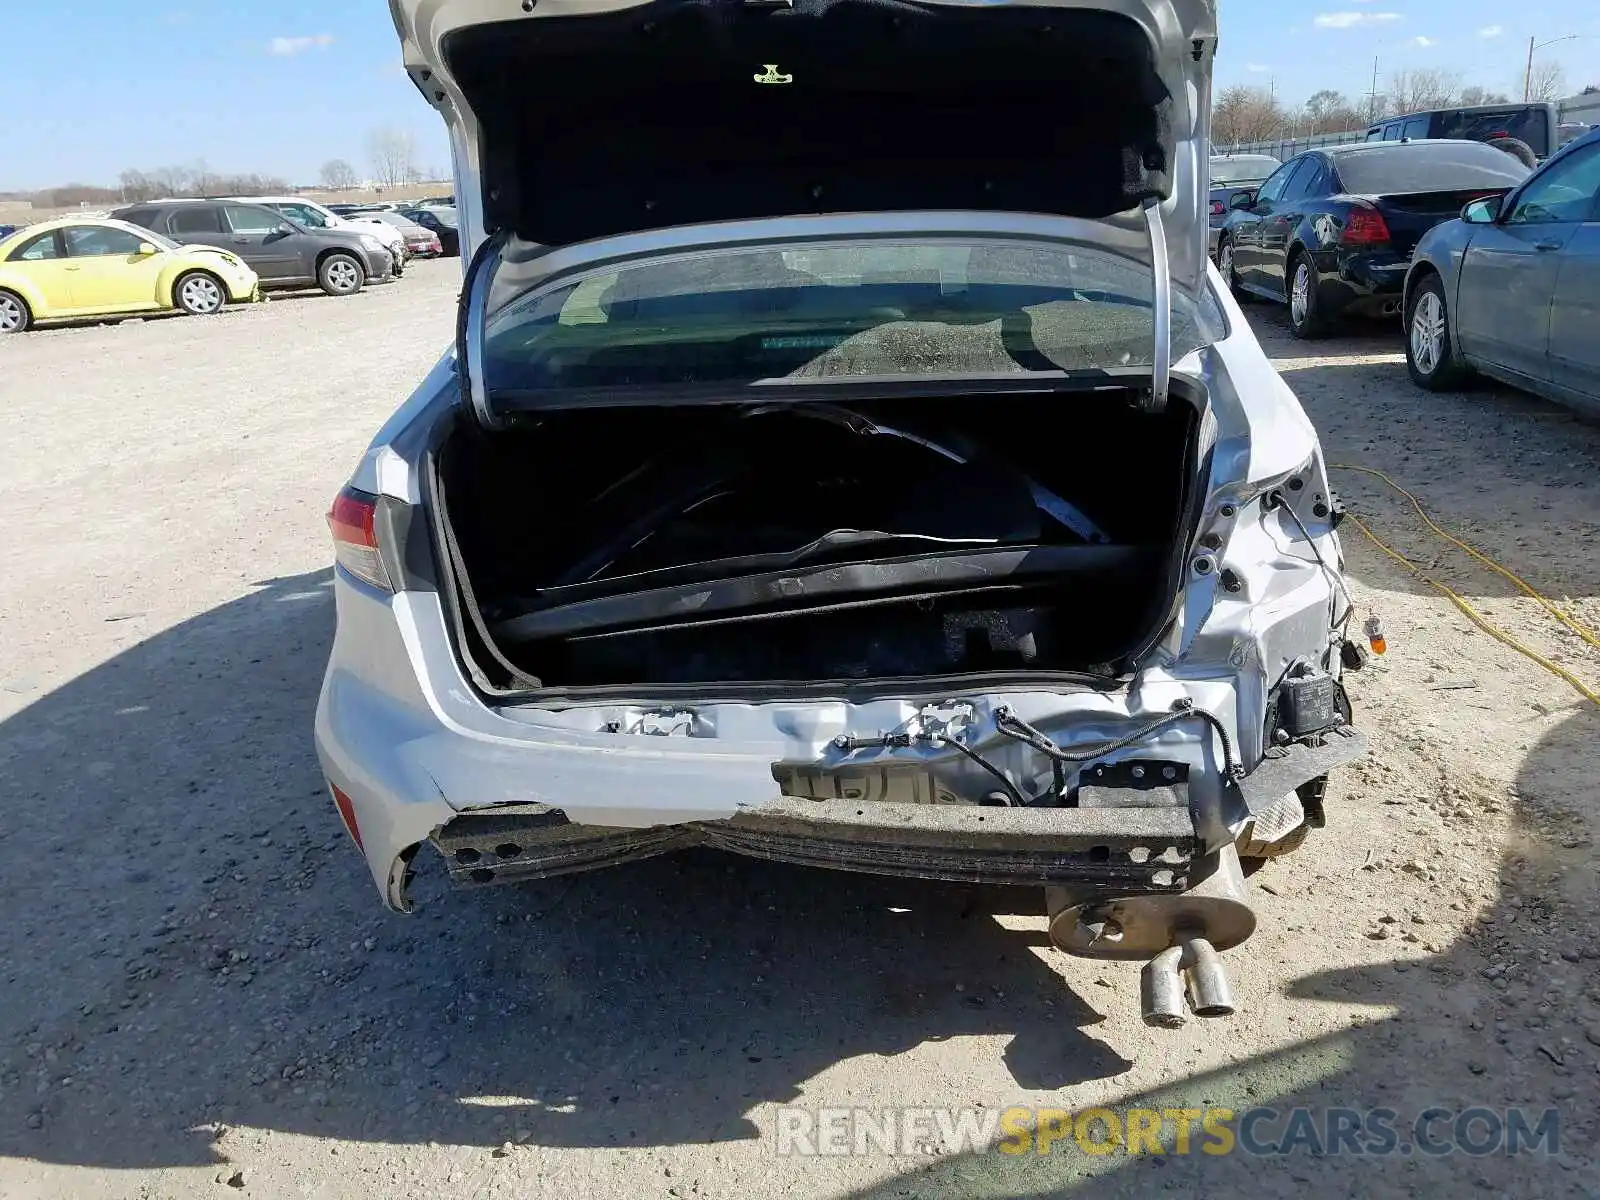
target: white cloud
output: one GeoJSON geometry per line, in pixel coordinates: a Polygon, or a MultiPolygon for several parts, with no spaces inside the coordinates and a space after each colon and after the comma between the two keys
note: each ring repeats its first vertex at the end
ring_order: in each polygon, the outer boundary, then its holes
{"type": "Polygon", "coordinates": [[[1272,68],[1268,65],[1256,63],[1249,63],[1246,68],[1249,73],[1268,73],[1272,68]]]}
{"type": "Polygon", "coordinates": [[[313,49],[324,49],[333,44],[335,39],[332,35],[324,33],[312,36],[274,37],[268,44],[268,53],[277,56],[294,56],[313,49]]]}
{"type": "Polygon", "coordinates": [[[1503,27],[1499,25],[1491,25],[1478,29],[1478,36],[1482,38],[1497,38],[1503,34],[1503,27]]]}
{"type": "Polygon", "coordinates": [[[1427,48],[1437,45],[1437,40],[1424,36],[1418,36],[1413,39],[1413,43],[1418,47],[1427,48]]]}
{"type": "Polygon", "coordinates": [[[1313,23],[1316,28],[1327,29],[1345,29],[1360,26],[1394,22],[1402,19],[1401,14],[1390,12],[1373,12],[1340,11],[1318,14],[1314,19],[1313,23]]]}

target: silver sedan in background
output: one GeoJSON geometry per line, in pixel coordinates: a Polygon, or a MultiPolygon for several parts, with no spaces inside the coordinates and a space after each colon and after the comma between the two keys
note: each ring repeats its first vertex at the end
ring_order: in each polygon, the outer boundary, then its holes
{"type": "Polygon", "coordinates": [[[1416,384],[1433,391],[1457,388],[1476,372],[1600,416],[1600,231],[1600,130],[1569,143],[1510,194],[1469,202],[1459,218],[1434,227],[1418,244],[1404,289],[1407,366],[1416,384]]]}

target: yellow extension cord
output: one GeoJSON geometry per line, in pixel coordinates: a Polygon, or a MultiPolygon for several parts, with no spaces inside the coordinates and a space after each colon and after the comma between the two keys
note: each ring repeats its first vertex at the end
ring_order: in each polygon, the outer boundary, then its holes
{"type": "MultiPolygon", "coordinates": [[[[1496,640],[1520,653],[1570,685],[1596,706],[1600,706],[1600,695],[1571,672],[1520,642],[1494,625],[1451,588],[1426,574],[1420,566],[1389,546],[1365,523],[1352,513],[1347,517],[1382,551],[1446,597],[1477,626],[1496,640]]],[[[1425,524],[1438,535],[1511,582],[1536,601],[1557,620],[1591,646],[1600,649],[1600,636],[1577,620],[1519,576],[1448,532],[1431,519],[1418,499],[1386,473],[1373,468],[1344,464],[1332,464],[1332,469],[1353,471],[1375,477],[1409,500],[1425,524]]]]}

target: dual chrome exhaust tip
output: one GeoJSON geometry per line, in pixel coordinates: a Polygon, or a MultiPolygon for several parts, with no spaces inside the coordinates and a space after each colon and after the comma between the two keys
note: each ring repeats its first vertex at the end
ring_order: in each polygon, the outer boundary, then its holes
{"type": "Polygon", "coordinates": [[[1178,1028],[1187,1022],[1185,1003],[1198,1017],[1211,1018],[1230,1016],[1235,1011],[1231,987],[1219,953],[1205,937],[1191,937],[1167,948],[1147,962],[1141,973],[1141,1007],[1145,1024],[1153,1027],[1178,1028]]]}

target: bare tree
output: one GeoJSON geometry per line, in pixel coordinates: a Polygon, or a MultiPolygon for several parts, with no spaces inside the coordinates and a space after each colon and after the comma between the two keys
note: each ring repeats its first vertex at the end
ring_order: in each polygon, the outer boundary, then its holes
{"type": "Polygon", "coordinates": [[[414,140],[410,132],[393,126],[385,126],[372,131],[367,138],[368,153],[376,181],[383,186],[391,186],[413,182],[416,176],[414,140]]]}
{"type": "Polygon", "coordinates": [[[149,174],[149,178],[159,196],[181,196],[191,189],[193,181],[192,173],[188,168],[179,166],[165,166],[152,170],[149,174]]]}
{"type": "Polygon", "coordinates": [[[190,189],[194,194],[202,196],[216,194],[225,190],[222,186],[223,181],[211,171],[205,158],[199,158],[190,170],[190,189]]]}
{"type": "Polygon", "coordinates": [[[139,202],[156,198],[158,194],[157,186],[144,172],[136,169],[128,169],[119,174],[119,190],[122,201],[126,203],[139,202]]]}
{"type": "Polygon", "coordinates": [[[1367,125],[1365,114],[1358,112],[1346,96],[1332,89],[1325,89],[1315,93],[1306,101],[1304,114],[1305,132],[1312,134],[1343,132],[1367,125]]]}
{"type": "Polygon", "coordinates": [[[1527,85],[1527,99],[1532,101],[1547,102],[1559,99],[1567,89],[1563,69],[1557,61],[1545,60],[1533,64],[1528,74],[1527,85]]]}
{"type": "Polygon", "coordinates": [[[1465,106],[1509,103],[1509,97],[1503,93],[1495,92],[1476,85],[1464,87],[1459,94],[1458,102],[1465,106]]]}
{"type": "Polygon", "coordinates": [[[357,173],[348,161],[336,157],[324,163],[321,168],[320,175],[323,186],[333,190],[341,190],[354,187],[358,181],[357,173]]]}
{"type": "Polygon", "coordinates": [[[1397,71],[1390,79],[1387,98],[1396,114],[1436,108],[1449,107],[1455,103],[1460,86],[1460,73],[1435,69],[1397,71]]]}
{"type": "Polygon", "coordinates": [[[1283,108],[1266,89],[1236,85],[1223,89],[1212,108],[1212,142],[1219,146],[1265,140],[1282,135],[1288,117],[1283,108]]]}

